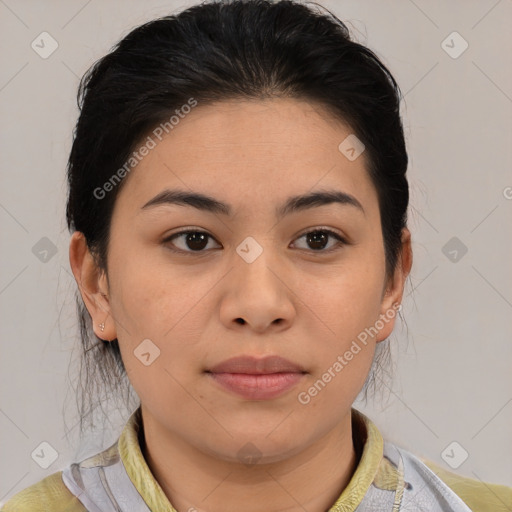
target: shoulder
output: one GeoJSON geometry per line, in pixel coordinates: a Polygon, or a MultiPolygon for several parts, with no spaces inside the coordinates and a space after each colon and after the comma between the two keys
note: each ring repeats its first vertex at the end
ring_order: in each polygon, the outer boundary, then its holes
{"type": "Polygon", "coordinates": [[[401,503],[403,510],[425,510],[442,512],[512,512],[512,488],[503,485],[491,484],[455,474],[433,463],[389,442],[384,443],[384,458],[388,459],[398,471],[398,480],[403,488],[401,503]]]}
{"type": "Polygon", "coordinates": [[[77,497],[73,495],[63,482],[62,477],[62,470],[50,475],[38,482],[24,489],[16,494],[5,503],[0,510],[2,512],[31,512],[35,511],[46,512],[86,512],[86,508],[82,504],[77,497]]]}
{"type": "Polygon", "coordinates": [[[464,501],[473,512],[507,512],[511,510],[512,506],[512,488],[503,485],[493,484],[462,476],[446,470],[440,466],[428,460],[420,459],[429,469],[449,487],[464,501]]]}

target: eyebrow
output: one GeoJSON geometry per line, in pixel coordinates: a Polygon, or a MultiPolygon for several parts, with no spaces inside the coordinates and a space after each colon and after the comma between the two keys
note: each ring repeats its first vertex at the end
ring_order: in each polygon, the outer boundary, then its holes
{"type": "MultiPolygon", "coordinates": [[[[302,195],[289,197],[284,204],[278,207],[275,212],[276,218],[280,219],[287,215],[309,209],[334,203],[353,207],[365,214],[363,207],[359,201],[353,196],[347,193],[336,190],[321,190],[302,195]]],[[[141,210],[167,204],[193,207],[199,210],[228,216],[232,216],[233,208],[229,205],[210,196],[200,193],[184,191],[185,190],[172,190],[166,189],[158,194],[142,206],[141,210]]]]}

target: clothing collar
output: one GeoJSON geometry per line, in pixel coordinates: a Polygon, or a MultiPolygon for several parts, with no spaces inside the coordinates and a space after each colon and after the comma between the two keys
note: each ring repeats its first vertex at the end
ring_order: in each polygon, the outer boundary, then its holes
{"type": "MultiPolygon", "coordinates": [[[[394,468],[383,456],[383,439],[377,428],[372,421],[356,409],[352,409],[352,429],[356,450],[359,454],[359,460],[355,471],[350,481],[328,512],[353,512],[362,501],[372,482],[380,488],[391,488],[396,485],[398,477],[394,468]]],[[[176,512],[159,484],[154,477],[143,455],[140,444],[143,434],[143,425],[140,407],[134,411],[125,425],[118,441],[118,449],[122,462],[131,481],[150,509],[162,511],[176,512]]]]}

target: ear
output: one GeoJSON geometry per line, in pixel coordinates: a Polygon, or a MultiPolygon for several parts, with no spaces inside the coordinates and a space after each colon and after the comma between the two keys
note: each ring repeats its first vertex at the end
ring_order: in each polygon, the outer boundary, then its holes
{"type": "Polygon", "coordinates": [[[87,245],[85,237],[81,232],[75,231],[72,235],[69,250],[70,265],[85,305],[92,319],[94,332],[98,338],[109,341],[114,340],[117,336],[110,308],[108,283],[106,275],[98,266],[87,245]],[[103,331],[99,326],[104,324],[103,331]]]}
{"type": "Polygon", "coordinates": [[[406,280],[411,270],[413,258],[412,252],[410,231],[406,228],[402,229],[401,243],[402,243],[397,265],[394,274],[387,281],[381,303],[380,319],[384,325],[375,338],[376,342],[382,341],[388,338],[393,330],[399,306],[402,302],[403,293],[406,280]]]}

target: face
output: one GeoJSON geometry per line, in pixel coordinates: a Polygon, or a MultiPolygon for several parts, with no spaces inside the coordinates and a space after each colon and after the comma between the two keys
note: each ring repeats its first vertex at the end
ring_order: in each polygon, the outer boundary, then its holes
{"type": "Polygon", "coordinates": [[[349,127],[333,119],[318,105],[288,98],[256,101],[228,101],[209,106],[198,105],[153,148],[129,174],[116,201],[111,224],[107,274],[98,274],[97,289],[84,298],[93,318],[96,334],[106,340],[117,337],[130,381],[141,400],[145,422],[195,448],[224,460],[237,460],[239,448],[250,442],[267,462],[279,460],[315,444],[345,419],[370,370],[376,344],[391,334],[408,267],[387,278],[377,194],[365,169],[365,153],[351,161],[338,149],[341,142],[352,133],[349,127]],[[206,195],[214,201],[174,202],[176,192],[206,195]],[[289,198],[327,192],[339,200],[293,201],[289,198]],[[249,356],[253,360],[222,368],[217,365],[237,356],[249,356]],[[289,362],[271,361],[266,356],[279,356],[289,362]],[[96,325],[105,322],[103,333],[96,325]]]}

